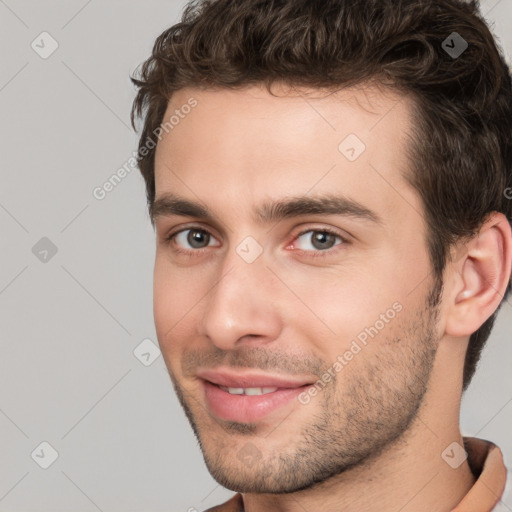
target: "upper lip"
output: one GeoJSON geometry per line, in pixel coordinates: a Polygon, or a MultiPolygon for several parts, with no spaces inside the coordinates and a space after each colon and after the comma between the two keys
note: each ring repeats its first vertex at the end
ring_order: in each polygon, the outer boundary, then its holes
{"type": "Polygon", "coordinates": [[[197,371],[197,376],[202,379],[218,385],[233,388],[269,387],[286,388],[296,388],[310,384],[315,381],[300,379],[295,379],[288,377],[258,373],[253,371],[248,372],[238,373],[225,369],[205,369],[197,371]]]}

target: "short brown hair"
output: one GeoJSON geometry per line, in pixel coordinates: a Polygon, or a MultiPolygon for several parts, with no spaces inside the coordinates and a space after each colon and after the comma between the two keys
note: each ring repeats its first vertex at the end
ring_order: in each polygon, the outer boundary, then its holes
{"type": "MultiPolygon", "coordinates": [[[[277,81],[296,86],[323,88],[341,88],[373,81],[412,96],[416,114],[410,151],[411,171],[405,178],[415,187],[423,202],[428,230],[427,242],[435,278],[441,280],[450,249],[456,241],[473,237],[492,212],[502,212],[512,224],[512,200],[508,196],[512,186],[512,91],[510,70],[488,27],[480,14],[478,0],[197,0],[186,4],[181,21],[163,32],[155,41],[152,53],[132,80],[138,89],[131,113],[132,126],[136,116],[145,117],[139,144],[138,165],[145,180],[147,198],[150,208],[155,198],[154,149],[147,151],[147,142],[162,122],[169,100],[174,92],[188,86],[203,88],[216,87],[236,88],[253,84],[265,84],[268,90],[277,81]],[[456,44],[468,46],[459,56],[449,52],[456,44]]],[[[463,390],[469,385],[496,317],[497,310],[470,338],[464,367],[463,390]]],[[[509,295],[512,287],[510,282],[504,298],[509,295]]]]}

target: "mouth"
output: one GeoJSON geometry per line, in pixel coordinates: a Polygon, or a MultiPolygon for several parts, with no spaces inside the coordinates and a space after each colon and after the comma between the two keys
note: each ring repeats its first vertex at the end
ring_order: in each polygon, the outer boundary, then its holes
{"type": "Polygon", "coordinates": [[[233,387],[219,386],[221,390],[229,393],[232,395],[243,395],[241,394],[252,396],[256,396],[275,392],[281,388],[275,387],[249,387],[245,388],[237,387],[233,387]]]}
{"type": "Polygon", "coordinates": [[[245,423],[260,421],[274,412],[283,409],[292,402],[297,406],[300,402],[294,399],[302,392],[311,385],[313,381],[296,380],[284,378],[280,376],[274,376],[258,374],[235,374],[227,371],[223,372],[208,370],[197,373],[202,385],[205,403],[211,415],[223,420],[245,423]]]}

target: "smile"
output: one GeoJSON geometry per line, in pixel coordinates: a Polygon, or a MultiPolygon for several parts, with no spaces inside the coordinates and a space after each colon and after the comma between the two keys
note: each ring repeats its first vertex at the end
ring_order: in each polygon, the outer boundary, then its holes
{"type": "Polygon", "coordinates": [[[253,396],[271,393],[277,391],[278,387],[266,387],[262,388],[258,387],[246,388],[234,388],[222,386],[218,386],[223,390],[233,395],[241,395],[243,394],[253,396]]]}
{"type": "Polygon", "coordinates": [[[252,372],[235,373],[229,368],[211,370],[202,370],[197,372],[202,389],[204,402],[209,413],[218,419],[243,423],[254,422],[264,419],[272,414],[287,408],[300,406],[297,396],[314,383],[315,379],[310,377],[300,379],[252,372]]]}

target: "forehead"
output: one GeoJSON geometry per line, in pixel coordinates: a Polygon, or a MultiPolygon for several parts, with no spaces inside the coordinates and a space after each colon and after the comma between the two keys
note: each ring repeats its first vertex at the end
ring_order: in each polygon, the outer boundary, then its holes
{"type": "Polygon", "coordinates": [[[369,202],[385,215],[391,208],[397,214],[419,205],[417,195],[404,180],[402,173],[408,172],[410,166],[406,153],[410,135],[412,103],[410,99],[391,90],[372,86],[343,89],[335,92],[308,88],[273,87],[274,96],[261,84],[234,90],[221,88],[208,90],[189,88],[179,90],[173,96],[162,121],[163,125],[173,117],[157,146],[155,161],[156,194],[171,191],[195,200],[207,200],[212,207],[241,209],[261,198],[336,192],[369,202]],[[213,192],[222,193],[221,198],[212,196],[213,192]]]}

